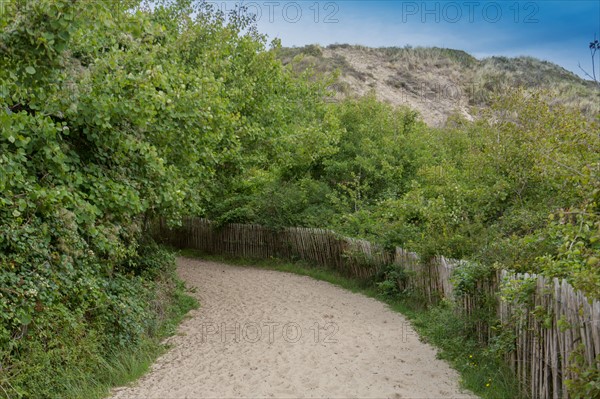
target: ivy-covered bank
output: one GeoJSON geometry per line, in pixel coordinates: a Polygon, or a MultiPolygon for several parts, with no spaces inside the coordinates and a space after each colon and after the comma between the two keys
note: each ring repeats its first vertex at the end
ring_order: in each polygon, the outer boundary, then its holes
{"type": "MultiPolygon", "coordinates": [[[[146,268],[142,275],[115,274],[110,278],[89,270],[73,272],[73,277],[57,275],[63,270],[32,273],[33,281],[22,278],[22,286],[17,282],[12,297],[4,293],[2,297],[2,318],[14,320],[21,328],[15,332],[7,330],[6,325],[2,325],[2,369],[0,373],[0,398],[104,398],[112,387],[125,384],[141,376],[166,348],[161,342],[164,337],[173,334],[176,327],[187,312],[198,305],[195,299],[186,294],[184,284],[175,277],[175,260],[172,252],[150,244],[141,250],[146,261],[140,256],[138,265],[146,268]],[[8,301],[15,297],[23,300],[19,307],[7,307],[8,301]]],[[[2,287],[7,283],[3,276],[2,287]]]]}

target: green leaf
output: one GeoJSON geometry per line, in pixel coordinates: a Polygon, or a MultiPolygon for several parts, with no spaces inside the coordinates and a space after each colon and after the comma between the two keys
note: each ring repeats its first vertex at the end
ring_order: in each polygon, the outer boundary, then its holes
{"type": "Polygon", "coordinates": [[[22,314],[20,318],[21,323],[24,325],[28,325],[31,323],[32,319],[31,315],[27,314],[22,314]]]}
{"type": "Polygon", "coordinates": [[[28,74],[33,75],[36,73],[36,69],[34,67],[30,66],[29,66],[25,69],[28,74]]]}

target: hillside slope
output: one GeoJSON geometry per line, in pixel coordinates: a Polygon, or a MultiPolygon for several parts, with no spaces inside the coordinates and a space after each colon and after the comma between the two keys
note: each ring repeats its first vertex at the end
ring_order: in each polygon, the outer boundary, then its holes
{"type": "Polygon", "coordinates": [[[477,113],[477,109],[488,105],[492,96],[512,88],[521,87],[546,90],[551,103],[577,107],[585,114],[593,116],[600,112],[600,89],[592,82],[583,80],[576,75],[555,64],[530,57],[507,58],[503,57],[493,57],[479,60],[464,51],[438,48],[372,48],[342,44],[323,47],[312,45],[299,48],[284,48],[279,51],[282,62],[300,72],[312,66],[315,71],[323,73],[340,72],[339,80],[333,87],[337,99],[352,95],[363,95],[373,90],[379,99],[395,105],[406,105],[420,112],[425,122],[434,126],[442,126],[450,115],[458,113],[469,119],[477,113]]]}

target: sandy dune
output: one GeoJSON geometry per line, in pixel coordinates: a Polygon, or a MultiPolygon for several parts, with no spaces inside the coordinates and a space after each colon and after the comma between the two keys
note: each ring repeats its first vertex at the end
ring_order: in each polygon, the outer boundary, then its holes
{"type": "Polygon", "coordinates": [[[434,348],[420,342],[417,335],[404,318],[377,301],[307,277],[252,268],[235,267],[216,263],[182,258],[179,262],[179,275],[191,286],[196,287],[201,306],[180,327],[178,335],[170,339],[173,348],[156,362],[150,372],[131,387],[115,389],[113,399],[270,397],[283,398],[359,397],[364,398],[475,398],[459,390],[457,373],[441,360],[436,360],[434,348]]]}

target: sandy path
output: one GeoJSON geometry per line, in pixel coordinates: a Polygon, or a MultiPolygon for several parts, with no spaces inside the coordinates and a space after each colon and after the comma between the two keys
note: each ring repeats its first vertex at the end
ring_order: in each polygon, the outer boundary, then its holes
{"type": "Polygon", "coordinates": [[[307,277],[260,269],[237,267],[210,262],[181,258],[178,262],[180,275],[189,286],[196,287],[201,306],[180,327],[178,335],[170,339],[173,348],[154,364],[151,371],[133,386],[115,390],[113,399],[270,397],[403,398],[475,398],[459,390],[457,373],[442,361],[435,358],[435,350],[422,342],[404,318],[377,301],[307,277]]]}

